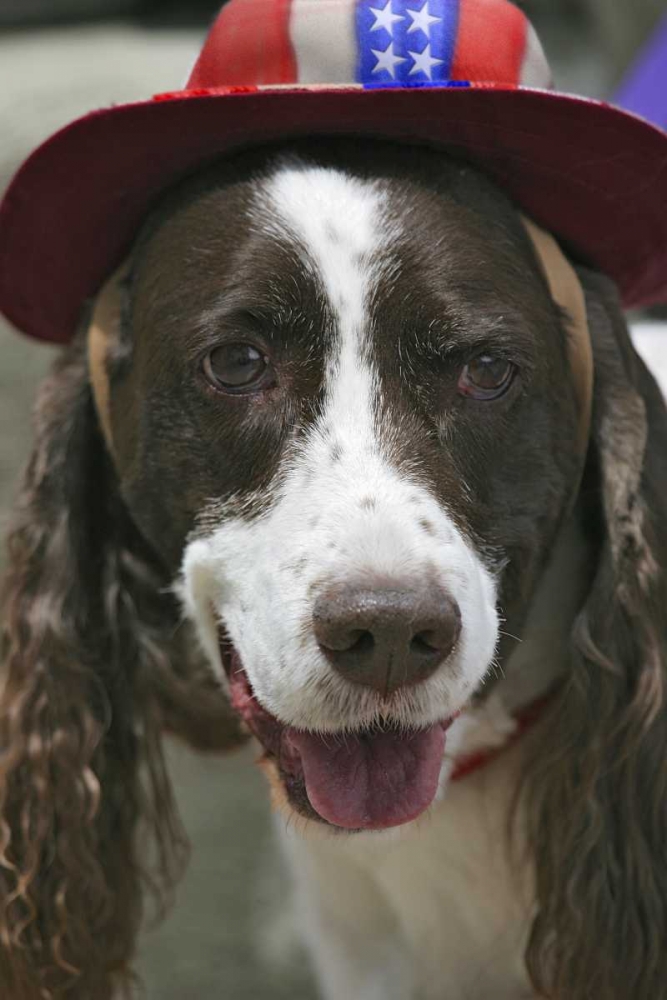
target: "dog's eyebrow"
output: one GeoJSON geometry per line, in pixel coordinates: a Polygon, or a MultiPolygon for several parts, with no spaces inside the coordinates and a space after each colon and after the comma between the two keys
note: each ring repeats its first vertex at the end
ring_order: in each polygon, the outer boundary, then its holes
{"type": "Polygon", "coordinates": [[[441,356],[457,356],[487,349],[492,349],[510,352],[527,365],[535,362],[535,334],[525,317],[516,315],[513,311],[506,311],[502,315],[456,316],[434,318],[422,325],[411,324],[411,331],[406,331],[417,353],[436,353],[441,356]]]}
{"type": "Polygon", "coordinates": [[[333,320],[324,304],[318,309],[307,308],[287,301],[278,301],[238,300],[234,302],[224,302],[202,311],[196,321],[195,326],[199,334],[204,338],[212,340],[236,330],[249,333],[259,329],[264,337],[271,343],[283,343],[287,340],[297,345],[311,346],[316,342],[320,342],[324,331],[330,330],[333,320]]]}

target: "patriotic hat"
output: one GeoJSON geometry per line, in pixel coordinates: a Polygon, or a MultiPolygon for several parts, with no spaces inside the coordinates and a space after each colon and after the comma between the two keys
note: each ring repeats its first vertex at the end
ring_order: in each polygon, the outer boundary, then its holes
{"type": "Polygon", "coordinates": [[[42,340],[62,343],[71,339],[82,307],[126,255],[145,215],[167,187],[210,161],[250,145],[300,136],[360,135],[441,148],[483,169],[539,224],[554,233],[569,252],[615,278],[627,307],[667,301],[667,134],[639,118],[604,104],[555,93],[540,43],[523,13],[506,0],[229,0],[215,22],[185,89],[92,113],[60,131],[37,150],[19,170],[0,207],[0,308],[19,329],[42,340]]]}

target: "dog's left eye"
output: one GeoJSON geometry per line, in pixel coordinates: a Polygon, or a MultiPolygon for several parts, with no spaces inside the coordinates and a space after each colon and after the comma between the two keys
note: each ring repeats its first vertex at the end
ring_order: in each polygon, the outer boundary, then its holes
{"type": "Polygon", "coordinates": [[[498,398],[508,390],[516,373],[516,366],[506,359],[484,354],[475,358],[466,365],[461,374],[458,384],[459,393],[480,400],[489,400],[498,398]]]}
{"type": "Polygon", "coordinates": [[[232,393],[239,393],[268,387],[271,369],[268,357],[252,344],[243,342],[236,342],[217,347],[206,356],[203,362],[204,375],[214,388],[232,393]]]}

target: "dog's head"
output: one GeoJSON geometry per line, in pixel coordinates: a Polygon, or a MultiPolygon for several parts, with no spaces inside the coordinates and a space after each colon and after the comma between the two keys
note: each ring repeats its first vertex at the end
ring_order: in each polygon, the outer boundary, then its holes
{"type": "MultiPolygon", "coordinates": [[[[8,588],[10,682],[5,693],[5,733],[14,740],[5,795],[5,855],[22,877],[5,905],[5,927],[20,919],[41,948],[41,927],[30,916],[47,896],[57,946],[49,973],[66,977],[70,965],[85,968],[88,993],[102,998],[108,960],[96,945],[115,918],[112,904],[92,912],[83,887],[71,886],[67,929],[55,901],[61,881],[113,854],[127,906],[138,907],[138,884],[120,870],[142,802],[136,786],[142,747],[147,746],[163,842],[169,801],[154,734],[164,724],[200,746],[231,744],[241,733],[210,681],[194,684],[193,647],[185,616],[239,716],[264,746],[281,799],[292,810],[352,830],[397,825],[421,814],[436,793],[448,727],[509,661],[514,634],[520,637],[560,532],[577,502],[592,554],[584,612],[567,623],[561,695],[552,712],[554,726],[528,780],[540,905],[530,959],[535,982],[554,985],[554,996],[584,1000],[591,976],[573,954],[594,956],[607,919],[592,888],[597,863],[616,872],[629,833],[625,870],[656,852],[667,822],[630,805],[664,748],[665,592],[659,567],[664,554],[665,498],[658,485],[665,467],[648,458],[666,438],[659,394],[631,350],[610,283],[581,268],[577,279],[559,250],[477,171],[433,152],[333,141],[247,153],[205,172],[170,195],[147,222],[126,265],[105,288],[40,403],[37,446],[26,484],[8,588]],[[50,802],[58,823],[70,830],[73,808],[99,820],[73,835],[38,891],[34,875],[47,860],[25,832],[25,801],[45,799],[43,769],[66,753],[50,802]],[[588,324],[596,362],[595,408],[589,445],[588,324]],[[626,799],[623,836],[610,768],[612,760],[626,799]],[[74,743],[48,741],[54,714],[74,743]],[[577,930],[583,919],[596,928],[588,949],[577,930]],[[578,803],[576,819],[563,827],[565,803],[578,803]]],[[[643,917],[637,906],[629,921],[647,984],[657,974],[643,917]]],[[[621,998],[617,968],[601,972],[599,995],[621,998]]],[[[119,953],[131,948],[132,923],[117,940],[119,953]]]]}
{"type": "MultiPolygon", "coordinates": [[[[299,152],[245,156],[183,191],[150,222],[121,282],[126,300],[117,338],[107,355],[109,441],[123,496],[141,533],[181,579],[180,591],[214,668],[227,677],[233,702],[276,763],[293,807],[347,829],[391,827],[421,814],[435,794],[447,727],[480,688],[493,662],[499,638],[499,607],[521,612],[572,498],[584,459],[576,438],[582,415],[568,349],[567,322],[553,299],[529,235],[513,207],[478,174],[433,154],[373,148],[360,154],[344,147],[318,155],[299,152]]],[[[108,330],[108,296],[120,299],[117,279],[101,298],[93,326],[108,330]]]]}

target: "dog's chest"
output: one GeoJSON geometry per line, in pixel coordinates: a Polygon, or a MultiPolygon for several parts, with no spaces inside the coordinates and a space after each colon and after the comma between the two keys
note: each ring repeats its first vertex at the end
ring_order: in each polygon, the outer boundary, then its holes
{"type": "Polygon", "coordinates": [[[311,839],[282,835],[296,886],[297,914],[304,939],[314,961],[325,1000],[343,1000],[348,990],[359,1000],[495,1000],[520,1000],[531,995],[522,960],[530,918],[530,876],[514,872],[508,860],[506,845],[507,761],[451,787],[433,815],[405,831],[379,837],[311,839]]]}

